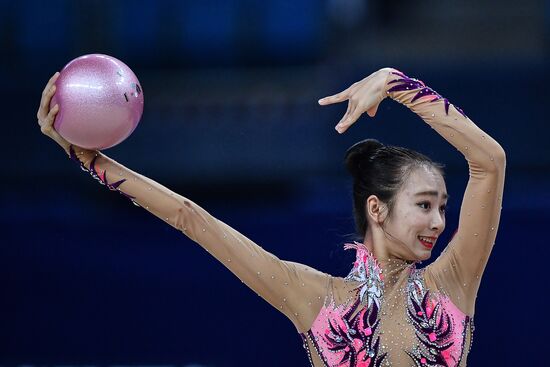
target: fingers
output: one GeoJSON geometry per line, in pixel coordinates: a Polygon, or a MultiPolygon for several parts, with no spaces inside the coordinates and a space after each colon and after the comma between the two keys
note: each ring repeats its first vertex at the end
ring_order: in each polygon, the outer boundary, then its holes
{"type": "Polygon", "coordinates": [[[357,106],[357,104],[355,100],[354,99],[350,99],[348,103],[348,107],[346,111],[346,112],[338,123],[337,125],[339,125],[345,122],[353,111],[354,111],[357,106]]]}
{"type": "Polygon", "coordinates": [[[347,118],[346,116],[336,125],[335,129],[341,134],[347,130],[352,124],[356,122],[363,112],[363,110],[356,104],[347,115],[347,118]]]}
{"type": "Polygon", "coordinates": [[[42,96],[45,96],[53,85],[55,84],[55,82],[61,73],[57,72],[53,74],[53,75],[49,80],[44,89],[42,93],[42,96]]]}
{"type": "Polygon", "coordinates": [[[318,102],[321,105],[329,105],[334,103],[338,103],[346,100],[347,98],[347,93],[348,92],[344,91],[337,94],[320,99],[318,102]]]}
{"type": "Polygon", "coordinates": [[[49,109],[50,103],[52,98],[55,93],[56,88],[55,84],[49,88],[49,90],[44,92],[43,96],[42,96],[38,112],[37,113],[37,117],[39,121],[44,120],[47,116],[49,112],[50,108],[49,109]]]}
{"type": "Polygon", "coordinates": [[[323,98],[319,100],[319,105],[327,105],[348,100],[348,108],[346,112],[335,128],[340,133],[344,132],[354,123],[359,119],[363,112],[367,112],[368,116],[375,117],[379,105],[386,95],[382,95],[383,89],[381,85],[386,79],[385,74],[379,72],[375,72],[362,80],[353,84],[345,90],[337,94],[323,98]]]}
{"type": "Polygon", "coordinates": [[[319,100],[318,103],[321,105],[327,105],[344,101],[348,99],[350,91],[352,88],[356,83],[354,83],[354,84],[345,90],[341,92],[334,95],[325,97],[319,100]]]}
{"type": "Polygon", "coordinates": [[[348,108],[346,112],[339,122],[338,123],[335,128],[336,131],[341,134],[342,133],[348,128],[344,128],[347,122],[350,115],[355,109],[350,102],[348,105],[348,108]]]}
{"type": "Polygon", "coordinates": [[[56,72],[49,80],[47,84],[42,93],[42,96],[38,112],[37,113],[37,118],[40,120],[45,119],[48,114],[51,99],[55,93],[56,88],[55,83],[59,76],[59,72],[56,72]]]}
{"type": "Polygon", "coordinates": [[[56,116],[59,111],[59,106],[57,103],[48,113],[46,117],[42,122],[41,125],[41,132],[47,135],[50,135],[53,130],[54,132],[53,125],[56,116]]]}

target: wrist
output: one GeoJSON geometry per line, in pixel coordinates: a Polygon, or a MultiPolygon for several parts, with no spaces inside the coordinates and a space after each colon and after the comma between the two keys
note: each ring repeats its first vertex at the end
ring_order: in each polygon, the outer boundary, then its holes
{"type": "Polygon", "coordinates": [[[392,73],[393,73],[397,70],[396,69],[388,67],[379,70],[380,74],[380,78],[381,92],[383,95],[384,99],[389,96],[388,90],[389,88],[388,82],[390,81],[392,73]]]}
{"type": "Polygon", "coordinates": [[[65,142],[57,142],[59,146],[61,146],[66,153],[66,154],[70,156],[70,149],[71,145],[69,143],[65,142]]]}
{"type": "Polygon", "coordinates": [[[73,144],[68,143],[64,144],[60,144],[65,150],[70,159],[81,161],[80,162],[84,163],[90,161],[95,156],[97,156],[97,151],[93,150],[86,149],[79,146],[73,144]]]}
{"type": "Polygon", "coordinates": [[[385,73],[386,75],[394,71],[395,71],[397,70],[391,67],[384,67],[386,68],[382,68],[378,71],[385,73]]]}

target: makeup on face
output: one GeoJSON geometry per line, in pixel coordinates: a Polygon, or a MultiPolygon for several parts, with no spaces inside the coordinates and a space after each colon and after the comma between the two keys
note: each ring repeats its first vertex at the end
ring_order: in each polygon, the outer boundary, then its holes
{"type": "Polygon", "coordinates": [[[423,236],[419,236],[419,240],[422,245],[426,248],[430,250],[432,249],[435,243],[435,238],[432,238],[428,240],[424,239],[424,237],[423,236]]]}

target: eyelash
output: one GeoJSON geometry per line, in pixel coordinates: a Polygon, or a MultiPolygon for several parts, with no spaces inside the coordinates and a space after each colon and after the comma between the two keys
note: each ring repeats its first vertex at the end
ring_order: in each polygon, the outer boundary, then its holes
{"type": "MultiPolygon", "coordinates": [[[[417,206],[421,206],[425,204],[430,205],[430,202],[422,202],[417,204],[419,205],[417,206]]],[[[446,205],[445,205],[441,207],[443,211],[447,211],[446,210],[448,206],[446,205]]]]}

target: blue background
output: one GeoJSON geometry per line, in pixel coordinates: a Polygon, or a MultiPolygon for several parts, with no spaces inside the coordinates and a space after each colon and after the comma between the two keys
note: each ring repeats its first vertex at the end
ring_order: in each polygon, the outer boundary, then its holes
{"type": "Polygon", "coordinates": [[[507,153],[507,169],[500,229],[478,296],[474,341],[468,365],[543,365],[548,325],[547,224],[550,218],[550,152],[548,141],[550,1],[509,1],[487,4],[471,1],[431,0],[413,4],[405,1],[320,0],[84,1],[55,0],[47,1],[0,1],[0,71],[3,126],[0,204],[0,290],[0,365],[86,365],[305,366],[309,363],[293,325],[245,286],[194,242],[118,194],[107,191],[66,157],[59,147],[41,134],[35,118],[42,89],[49,77],[73,58],[90,53],[105,53],[123,60],[138,75],[145,94],[145,111],[137,130],[124,142],[104,154],[184,195],[281,258],[304,263],[340,277],[348,273],[355,254],[341,249],[354,232],[351,205],[351,182],[342,164],[346,148],[369,136],[385,143],[413,148],[446,165],[449,204],[446,229],[439,243],[446,243],[456,227],[469,169],[463,156],[413,113],[389,99],[383,102],[375,119],[363,117],[346,134],[338,135],[333,128],[347,108],[344,104],[320,108],[317,99],[341,90],[382,67],[391,66],[420,79],[461,108],[477,125],[500,143],[507,153]]]}

